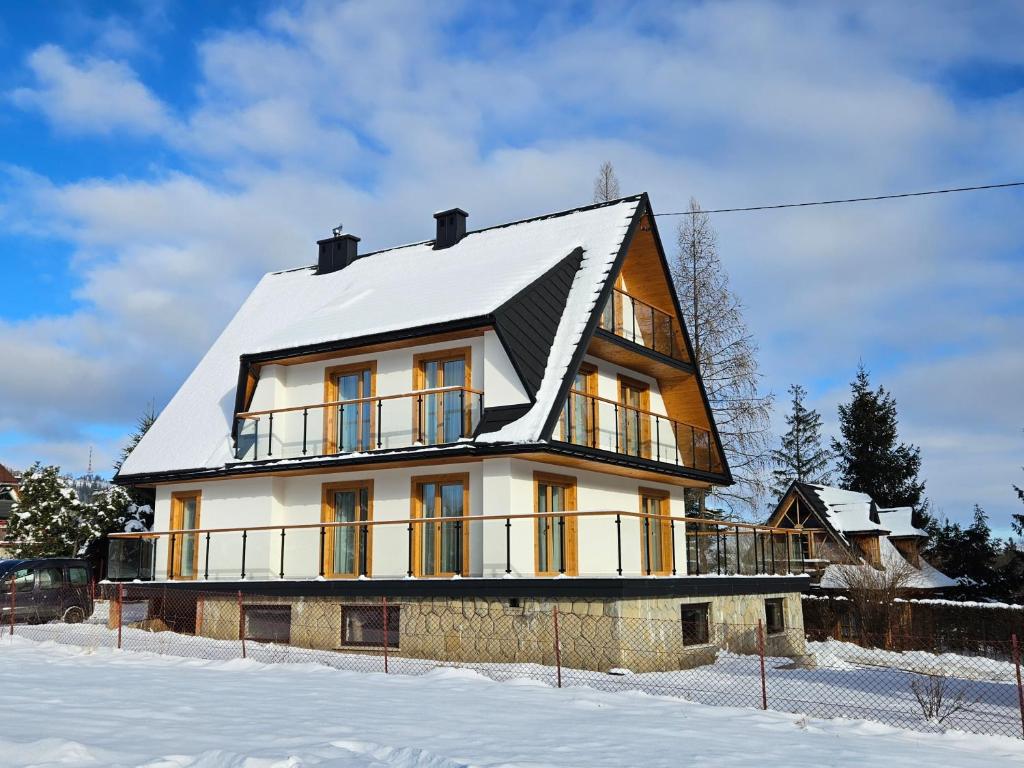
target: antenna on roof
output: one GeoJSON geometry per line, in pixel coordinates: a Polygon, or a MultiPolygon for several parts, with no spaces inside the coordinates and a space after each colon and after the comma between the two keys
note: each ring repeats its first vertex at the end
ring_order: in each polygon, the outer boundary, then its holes
{"type": "Polygon", "coordinates": [[[343,224],[339,223],[337,226],[332,229],[332,234],[334,237],[338,237],[342,234],[343,230],[343,224]]]}

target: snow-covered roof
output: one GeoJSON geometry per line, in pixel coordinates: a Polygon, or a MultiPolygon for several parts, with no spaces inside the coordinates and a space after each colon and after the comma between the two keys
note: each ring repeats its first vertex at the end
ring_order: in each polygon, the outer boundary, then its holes
{"type": "Polygon", "coordinates": [[[875,532],[883,534],[888,532],[888,528],[872,519],[872,510],[874,503],[871,497],[866,494],[823,485],[805,484],[824,505],[824,513],[835,530],[841,534],[857,532],[875,532]]]}
{"type": "Polygon", "coordinates": [[[231,430],[241,355],[270,352],[488,316],[578,248],[583,250],[582,263],[574,279],[534,405],[523,417],[478,440],[523,442],[537,440],[585,326],[618,253],[642,197],[636,196],[610,203],[467,233],[457,244],[435,251],[431,241],[389,249],[364,256],[341,270],[320,276],[313,267],[266,274],[122,466],[121,476],[191,469],[217,469],[232,459],[231,430]]]}
{"type": "MultiPolygon", "coordinates": [[[[911,570],[910,577],[904,587],[910,589],[939,589],[957,586],[957,582],[932,566],[922,558],[918,557],[918,567],[911,566],[887,537],[881,537],[879,544],[883,572],[889,573],[909,566],[911,570]]],[[[884,577],[881,571],[869,565],[848,565],[835,563],[828,566],[823,573],[819,585],[823,589],[845,589],[848,583],[843,577],[844,569],[855,569],[878,575],[879,580],[884,577]]]]}
{"type": "Polygon", "coordinates": [[[913,525],[913,507],[898,507],[878,510],[881,525],[888,530],[890,537],[927,537],[927,532],[913,525]]]}

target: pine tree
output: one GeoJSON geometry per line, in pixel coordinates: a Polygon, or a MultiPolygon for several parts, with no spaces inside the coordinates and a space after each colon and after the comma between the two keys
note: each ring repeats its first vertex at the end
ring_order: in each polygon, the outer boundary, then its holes
{"type": "Polygon", "coordinates": [[[147,409],[136,421],[136,428],[128,438],[127,442],[122,448],[118,458],[114,463],[115,474],[119,472],[124,462],[152,426],[156,419],[156,414],[151,404],[147,409]]]}
{"type": "Polygon", "coordinates": [[[88,534],[82,519],[84,508],[70,484],[61,476],[59,466],[43,466],[37,461],[22,477],[18,492],[18,499],[13,506],[9,527],[9,538],[16,543],[16,556],[23,557],[76,556],[86,542],[88,534]]]}
{"type": "Polygon", "coordinates": [[[678,251],[671,265],[673,280],[693,346],[695,357],[735,483],[732,487],[715,489],[715,497],[727,507],[730,514],[757,515],[767,488],[765,473],[770,459],[770,418],[773,396],[759,394],[758,348],[744,321],[741,303],[731,288],[717,251],[717,238],[707,214],[702,212],[697,201],[690,199],[690,214],[684,217],[678,231],[678,251]]]}
{"type": "Polygon", "coordinates": [[[593,202],[598,203],[617,199],[621,196],[619,184],[618,180],[611,162],[605,161],[601,166],[597,177],[594,182],[594,187],[593,202]]]}
{"type": "Polygon", "coordinates": [[[929,540],[923,553],[930,562],[946,574],[961,581],[963,593],[971,596],[1004,599],[1011,593],[1011,586],[998,566],[998,560],[1004,548],[1001,540],[992,538],[987,515],[979,505],[975,505],[971,525],[965,528],[946,519],[940,524],[932,519],[928,525],[929,540]]]}
{"type": "Polygon", "coordinates": [[[803,402],[807,392],[799,383],[789,387],[792,409],[790,414],[786,416],[787,432],[781,439],[780,447],[772,451],[771,458],[776,467],[772,472],[773,490],[776,496],[781,497],[792,481],[823,484],[830,483],[829,465],[832,456],[821,444],[822,416],[815,410],[805,408],[803,402]]]}
{"type": "MultiPolygon", "coordinates": [[[[1015,513],[1011,515],[1011,525],[1013,529],[1018,536],[1024,536],[1024,514],[1015,513]]],[[[1012,486],[1021,502],[1024,502],[1024,489],[1016,485],[1012,486]]]]}
{"type": "Polygon", "coordinates": [[[832,440],[832,448],[836,456],[841,488],[869,494],[880,507],[919,506],[923,509],[922,498],[925,484],[917,478],[921,466],[920,449],[915,446],[898,442],[897,409],[895,399],[882,387],[872,391],[869,375],[862,364],[851,386],[852,395],[849,403],[839,405],[841,440],[832,440]]]}

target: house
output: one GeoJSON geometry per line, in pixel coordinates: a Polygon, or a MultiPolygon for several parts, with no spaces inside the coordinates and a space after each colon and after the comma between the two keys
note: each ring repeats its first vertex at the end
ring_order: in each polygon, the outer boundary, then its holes
{"type": "Polygon", "coordinates": [[[12,548],[7,540],[7,531],[13,505],[17,500],[18,479],[13,473],[0,463],[0,559],[13,556],[12,548]]]}
{"type": "Polygon", "coordinates": [[[861,566],[890,574],[899,571],[905,572],[905,590],[931,593],[955,586],[957,582],[930,565],[921,555],[921,549],[928,539],[927,533],[913,524],[912,507],[880,508],[869,495],[828,486],[793,481],[768,520],[769,525],[801,529],[802,535],[793,540],[801,548],[794,555],[813,576],[814,585],[823,590],[842,590],[848,586],[843,569],[853,566],[861,566]]]}
{"type": "MultiPolygon", "coordinates": [[[[250,595],[253,607],[268,591],[290,603],[320,601],[334,606],[341,646],[355,645],[341,616],[361,601],[386,597],[402,605],[390,628],[407,653],[418,604],[448,600],[462,622],[461,602],[520,613],[566,600],[602,615],[661,616],[678,627],[683,604],[690,628],[706,639],[708,624],[738,623],[801,627],[799,595],[808,579],[788,573],[784,530],[686,519],[704,493],[732,480],[673,287],[649,198],[641,195],[473,231],[467,230],[468,213],[457,208],[435,214],[430,240],[370,253],[359,252],[359,237],[338,231],[317,244],[317,264],[266,274],[125,462],[115,482],[156,489],[154,532],[117,535],[110,560],[122,579],[131,572],[129,544],[152,547],[150,572],[137,574],[181,590],[202,588],[206,596],[196,611],[224,616],[236,609],[233,598],[217,606],[210,593],[250,595]]],[[[197,615],[195,625],[210,628],[214,622],[197,615]]]]}

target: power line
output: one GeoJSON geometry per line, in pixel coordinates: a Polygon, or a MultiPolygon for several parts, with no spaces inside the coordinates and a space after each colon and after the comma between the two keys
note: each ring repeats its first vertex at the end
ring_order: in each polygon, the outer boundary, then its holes
{"type": "Polygon", "coordinates": [[[1024,186],[1024,181],[1014,182],[915,192],[864,197],[805,202],[707,210],[671,212],[655,214],[656,217],[685,215],[755,211],[842,204],[944,194],[1024,186]]]}

